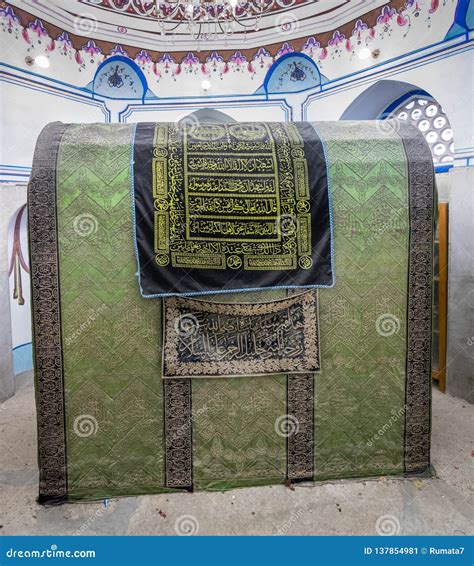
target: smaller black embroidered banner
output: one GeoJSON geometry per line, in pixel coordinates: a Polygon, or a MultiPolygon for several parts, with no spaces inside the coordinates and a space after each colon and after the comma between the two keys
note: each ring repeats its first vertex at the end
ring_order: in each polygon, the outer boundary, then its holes
{"type": "Polygon", "coordinates": [[[181,297],[172,297],[164,300],[163,378],[204,377],[226,377],[315,372],[320,370],[317,290],[312,290],[285,299],[264,303],[219,303],[181,297]]]}
{"type": "Polygon", "coordinates": [[[334,280],[332,250],[332,232],[327,169],[322,141],[311,123],[173,124],[169,123],[143,124],[137,125],[134,146],[133,183],[135,245],[139,271],[140,292],[146,297],[162,297],[181,294],[192,295],[278,287],[287,288],[332,287],[334,280]]]}

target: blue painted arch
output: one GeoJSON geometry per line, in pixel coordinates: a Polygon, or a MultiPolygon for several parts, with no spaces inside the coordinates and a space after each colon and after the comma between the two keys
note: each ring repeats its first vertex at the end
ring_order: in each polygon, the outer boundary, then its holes
{"type": "Polygon", "coordinates": [[[459,0],[458,3],[455,14],[454,22],[444,39],[451,39],[465,34],[469,31],[474,29],[474,0],[459,0]]]}
{"type": "Polygon", "coordinates": [[[91,85],[91,89],[94,95],[100,95],[109,98],[115,99],[140,100],[143,102],[145,98],[149,93],[148,85],[145,77],[142,71],[135,62],[128,58],[118,55],[107,59],[98,67],[91,85]]]}
{"type": "Polygon", "coordinates": [[[284,94],[301,92],[307,90],[316,88],[327,82],[327,78],[321,74],[315,62],[308,55],[301,53],[288,53],[279,58],[270,68],[264,80],[263,89],[266,94],[284,94]]]}

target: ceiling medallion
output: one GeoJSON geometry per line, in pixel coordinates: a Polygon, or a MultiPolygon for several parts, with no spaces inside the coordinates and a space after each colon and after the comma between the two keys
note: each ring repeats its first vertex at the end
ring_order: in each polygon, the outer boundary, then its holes
{"type": "Polygon", "coordinates": [[[156,0],[156,13],[159,26],[159,30],[162,35],[178,33],[185,33],[191,35],[193,39],[206,41],[230,37],[234,32],[243,33],[250,31],[258,31],[262,17],[278,9],[291,7],[296,4],[298,0],[156,0]]]}

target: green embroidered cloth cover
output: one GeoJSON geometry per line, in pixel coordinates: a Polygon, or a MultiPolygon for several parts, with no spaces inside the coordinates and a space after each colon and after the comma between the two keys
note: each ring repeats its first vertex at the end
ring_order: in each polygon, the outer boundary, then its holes
{"type": "Polygon", "coordinates": [[[431,304],[434,178],[430,152],[421,135],[409,126],[392,122],[321,122],[315,126],[326,147],[333,209],[336,286],[303,292],[278,289],[205,296],[205,300],[185,298],[145,300],[136,285],[131,197],[134,126],[124,124],[51,124],[42,132],[36,147],[28,199],[30,237],[40,482],[40,501],[48,502],[195,489],[214,490],[291,481],[345,478],[423,472],[429,465],[431,304]],[[176,309],[196,317],[198,329],[185,336],[176,333],[193,327],[193,319],[176,316],[176,309]],[[303,373],[293,371],[300,362],[303,373]]]}

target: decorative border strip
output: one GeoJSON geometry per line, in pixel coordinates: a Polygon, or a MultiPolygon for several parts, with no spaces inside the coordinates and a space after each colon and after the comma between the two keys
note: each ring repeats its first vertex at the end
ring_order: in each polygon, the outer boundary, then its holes
{"type": "Polygon", "coordinates": [[[287,416],[288,422],[287,453],[287,479],[293,481],[312,481],[314,472],[314,374],[304,374],[287,376],[287,416]]]}
{"type": "Polygon", "coordinates": [[[164,393],[165,443],[166,448],[165,457],[165,483],[166,487],[192,490],[193,485],[192,458],[193,449],[192,444],[192,410],[191,406],[192,386],[190,378],[163,381],[164,393]]]}
{"type": "MultiPolygon", "coordinates": [[[[58,52],[71,58],[83,70],[89,62],[98,63],[112,56],[120,55],[136,62],[143,70],[147,70],[160,78],[164,76],[175,76],[195,71],[207,75],[217,70],[221,78],[234,69],[254,75],[269,64],[267,59],[272,62],[289,53],[305,53],[319,65],[328,59],[339,60],[345,53],[352,58],[360,46],[385,40],[396,29],[404,30],[403,39],[409,35],[415,21],[422,22],[430,21],[434,14],[441,9],[439,0],[430,0],[424,4],[410,0],[387,0],[386,5],[374,9],[348,21],[335,29],[309,36],[289,37],[287,41],[270,44],[264,41],[264,46],[240,50],[222,49],[216,51],[190,52],[190,50],[165,52],[147,49],[127,44],[126,37],[132,30],[119,25],[117,40],[113,42],[79,35],[62,30],[55,25],[17,6],[6,5],[0,9],[0,17],[5,31],[15,38],[21,38],[29,49],[46,46],[48,52],[58,52]]],[[[87,18],[87,14],[83,14],[85,23],[97,24],[96,20],[87,18]]]]}
{"type": "Polygon", "coordinates": [[[67,468],[63,364],[61,340],[61,325],[56,194],[56,172],[58,151],[61,139],[68,125],[57,122],[45,127],[39,136],[34,153],[33,166],[28,191],[28,215],[32,297],[32,327],[34,339],[35,364],[35,374],[37,393],[38,450],[39,468],[39,503],[61,503],[67,499],[67,468]]]}
{"type": "Polygon", "coordinates": [[[434,193],[434,172],[431,152],[422,135],[418,130],[408,124],[391,121],[392,127],[398,132],[403,141],[408,163],[410,222],[408,289],[407,336],[407,357],[405,411],[405,473],[415,473],[425,471],[430,464],[431,396],[432,285],[433,281],[434,193]]]}

